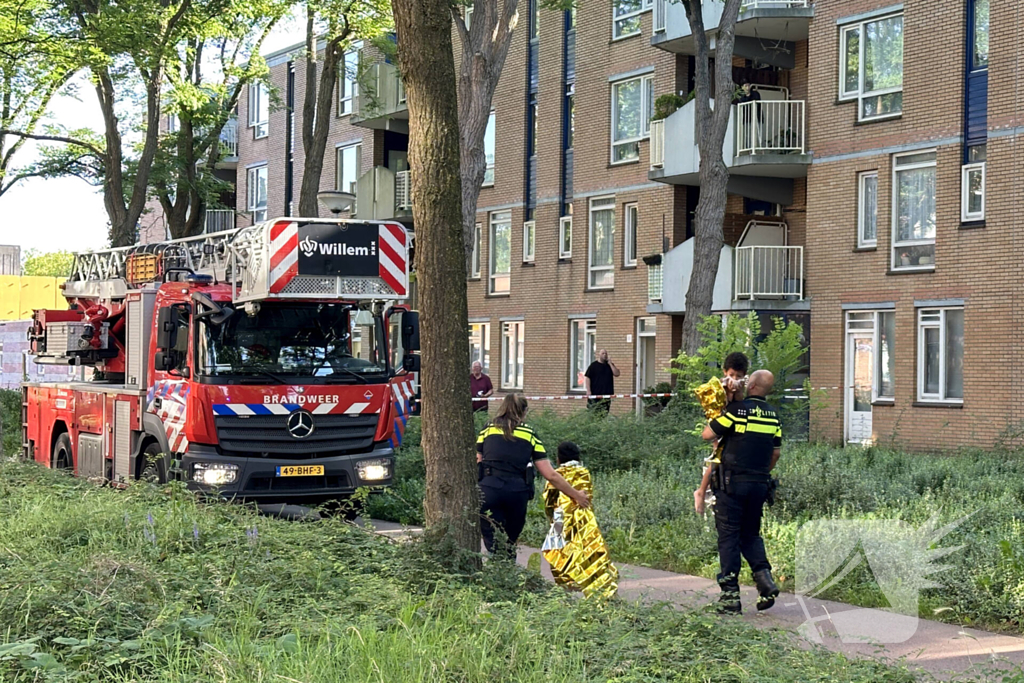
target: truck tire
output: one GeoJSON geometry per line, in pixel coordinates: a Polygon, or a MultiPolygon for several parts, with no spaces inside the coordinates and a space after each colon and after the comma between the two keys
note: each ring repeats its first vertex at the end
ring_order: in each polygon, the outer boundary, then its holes
{"type": "Polygon", "coordinates": [[[159,444],[155,442],[150,442],[138,457],[142,460],[138,466],[139,472],[138,480],[161,485],[167,482],[166,462],[159,444]]]}
{"type": "Polygon", "coordinates": [[[73,448],[70,436],[66,431],[59,435],[54,444],[52,456],[51,467],[58,470],[73,470],[74,466],[73,448]]]}

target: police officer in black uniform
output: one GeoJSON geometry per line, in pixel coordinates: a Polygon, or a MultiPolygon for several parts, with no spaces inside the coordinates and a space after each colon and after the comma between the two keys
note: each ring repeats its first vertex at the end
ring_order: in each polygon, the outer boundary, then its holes
{"type": "Polygon", "coordinates": [[[715,513],[720,561],[720,572],[717,578],[722,591],[718,609],[723,612],[739,614],[741,610],[738,577],[741,566],[741,554],[749,563],[759,594],[758,611],[772,606],[779,591],[773,580],[760,531],[763,507],[768,497],[771,481],[770,472],[779,460],[782,431],[777,411],[764,399],[773,387],[774,377],[768,370],[757,370],[747,380],[747,395],[745,400],[735,400],[727,406],[723,415],[710,421],[703,431],[703,438],[707,440],[721,437],[725,440],[721,463],[712,477],[712,486],[716,497],[715,513]]]}
{"type": "Polygon", "coordinates": [[[481,530],[486,548],[491,555],[495,553],[495,530],[500,528],[506,536],[507,544],[497,549],[497,553],[514,558],[517,540],[525,524],[528,502],[534,495],[534,471],[538,472],[584,509],[590,506],[589,498],[585,493],[574,488],[556,471],[547,459],[544,446],[534,432],[525,422],[527,403],[524,397],[518,394],[510,394],[505,396],[494,419],[478,436],[477,445],[478,477],[482,500],[481,511],[481,530]]]}

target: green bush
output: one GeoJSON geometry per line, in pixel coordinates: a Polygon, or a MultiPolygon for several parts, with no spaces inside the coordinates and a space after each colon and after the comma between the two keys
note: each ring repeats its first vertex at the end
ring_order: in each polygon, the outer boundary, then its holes
{"type": "Polygon", "coordinates": [[[654,115],[651,120],[661,120],[667,118],[676,111],[681,108],[695,96],[692,91],[685,97],[675,93],[666,93],[657,97],[654,104],[654,115]]]}
{"type": "Polygon", "coordinates": [[[22,440],[21,425],[21,392],[16,390],[0,390],[0,432],[2,432],[2,440],[0,440],[0,456],[14,457],[20,453],[22,440]]]}

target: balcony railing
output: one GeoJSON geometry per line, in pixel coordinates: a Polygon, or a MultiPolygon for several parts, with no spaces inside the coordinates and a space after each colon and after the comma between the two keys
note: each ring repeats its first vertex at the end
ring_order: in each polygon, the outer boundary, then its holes
{"type": "Polygon", "coordinates": [[[235,212],[232,210],[206,209],[205,216],[204,233],[211,233],[234,229],[236,227],[235,220],[235,212]]]}
{"type": "Polygon", "coordinates": [[[663,291],[663,264],[648,265],[648,294],[649,302],[654,303],[662,301],[663,291]]]}
{"type": "Polygon", "coordinates": [[[665,120],[658,120],[652,121],[650,125],[650,165],[652,169],[657,168],[661,168],[664,166],[665,146],[665,120]]]}
{"type": "Polygon", "coordinates": [[[737,105],[736,118],[736,156],[766,153],[784,154],[789,153],[804,153],[806,148],[805,131],[805,102],[798,100],[763,100],[747,102],[737,105]]]}
{"type": "Polygon", "coordinates": [[[760,9],[781,9],[804,8],[809,7],[809,0],[744,0],[741,4],[741,12],[760,9]]]}
{"type": "Polygon", "coordinates": [[[411,172],[407,170],[396,173],[395,178],[395,200],[396,208],[401,211],[407,211],[412,209],[412,197],[411,172]]]}
{"type": "Polygon", "coordinates": [[[221,158],[238,157],[238,135],[237,120],[233,117],[228,119],[221,131],[220,136],[221,158]]]}
{"type": "Polygon", "coordinates": [[[753,246],[735,248],[734,285],[734,298],[738,300],[747,299],[803,299],[803,246],[753,246]]]}

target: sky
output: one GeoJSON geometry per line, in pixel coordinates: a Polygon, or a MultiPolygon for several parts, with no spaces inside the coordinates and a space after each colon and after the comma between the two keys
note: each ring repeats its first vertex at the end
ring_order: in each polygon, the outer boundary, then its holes
{"type": "MultiPolygon", "coordinates": [[[[21,245],[23,254],[29,250],[46,251],[64,250],[77,251],[101,249],[108,246],[108,225],[101,192],[78,178],[69,178],[49,180],[34,178],[22,182],[0,198],[0,245],[21,245]]],[[[66,125],[70,128],[90,127],[99,132],[104,128],[96,94],[85,78],[80,77],[77,97],[63,96],[54,99],[48,111],[49,121],[66,125]]],[[[303,41],[303,23],[293,17],[279,24],[264,44],[262,52],[266,54],[303,41]]],[[[16,164],[31,163],[35,146],[26,145],[16,158],[16,164]]]]}

